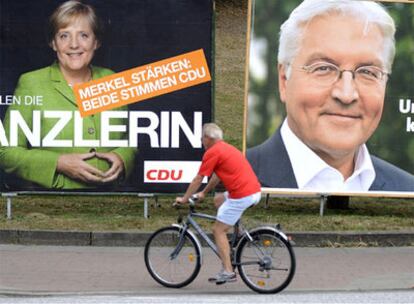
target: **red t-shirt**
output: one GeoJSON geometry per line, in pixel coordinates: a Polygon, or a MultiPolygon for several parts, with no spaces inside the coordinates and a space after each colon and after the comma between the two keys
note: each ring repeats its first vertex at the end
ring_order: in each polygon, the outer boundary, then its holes
{"type": "Polygon", "coordinates": [[[229,197],[236,199],[251,195],[260,191],[260,184],[255,174],[248,161],[239,150],[223,141],[218,141],[205,152],[198,174],[202,176],[211,176],[213,172],[218,176],[229,193],[229,197]]]}

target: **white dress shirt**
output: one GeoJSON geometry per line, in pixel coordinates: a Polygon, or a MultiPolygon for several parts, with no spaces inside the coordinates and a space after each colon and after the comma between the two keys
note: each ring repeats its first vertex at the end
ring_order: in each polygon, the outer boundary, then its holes
{"type": "Polygon", "coordinates": [[[339,192],[356,191],[368,191],[375,178],[375,171],[373,167],[371,158],[365,144],[361,146],[358,150],[356,158],[354,171],[352,175],[345,180],[342,174],[336,169],[330,166],[324,161],[298,138],[292,131],[288,125],[286,118],[281,129],[281,135],[289,156],[298,186],[298,188],[303,190],[339,192]]]}

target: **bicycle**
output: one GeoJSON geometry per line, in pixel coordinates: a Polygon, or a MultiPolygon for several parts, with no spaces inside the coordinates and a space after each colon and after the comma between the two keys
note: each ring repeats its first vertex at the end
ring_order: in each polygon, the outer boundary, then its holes
{"type": "MultiPolygon", "coordinates": [[[[280,225],[272,226],[263,226],[248,230],[244,229],[239,220],[234,226],[234,230],[230,238],[231,258],[233,269],[237,268],[241,278],[248,287],[258,293],[278,293],[288,286],[294,276],[296,265],[295,256],[290,239],[281,231],[280,225]]],[[[146,267],[153,279],[165,287],[180,288],[190,284],[197,276],[202,266],[202,247],[199,240],[190,228],[192,226],[218,257],[218,250],[215,244],[198,224],[194,218],[201,218],[216,221],[216,216],[195,212],[195,200],[191,198],[189,204],[189,212],[184,221],[180,215],[177,224],[162,228],[154,232],[147,241],[144,254],[146,267]]]]}

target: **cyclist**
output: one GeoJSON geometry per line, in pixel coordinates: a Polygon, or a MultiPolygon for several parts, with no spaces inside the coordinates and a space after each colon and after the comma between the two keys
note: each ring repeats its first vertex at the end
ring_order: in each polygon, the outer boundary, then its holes
{"type": "Polygon", "coordinates": [[[182,204],[187,203],[190,197],[197,192],[201,185],[204,177],[210,177],[210,180],[204,189],[196,194],[200,200],[221,181],[226,189],[226,192],[215,195],[214,200],[215,207],[218,209],[217,214],[217,219],[213,227],[213,233],[223,266],[222,270],[214,277],[209,279],[210,282],[215,282],[219,284],[236,281],[236,275],[232,267],[230,256],[230,248],[227,236],[227,232],[240,218],[243,212],[249,207],[258,203],[261,197],[261,190],[259,182],[249,163],[240,151],[231,145],[223,141],[223,132],[216,124],[212,123],[203,124],[202,139],[202,143],[206,151],[205,151],[200,168],[197,175],[193,179],[186,191],[183,197],[177,197],[176,202],[182,204]]]}

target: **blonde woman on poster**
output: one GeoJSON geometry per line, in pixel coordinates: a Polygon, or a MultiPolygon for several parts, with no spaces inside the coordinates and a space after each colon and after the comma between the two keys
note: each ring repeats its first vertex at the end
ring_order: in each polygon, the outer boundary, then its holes
{"type": "MultiPolygon", "coordinates": [[[[100,140],[101,132],[101,114],[89,116],[82,119],[76,119],[78,109],[72,89],[73,85],[100,78],[113,73],[111,70],[90,65],[95,53],[100,45],[101,30],[99,21],[94,8],[79,1],[68,1],[63,3],[54,11],[49,20],[49,44],[56,53],[57,60],[51,65],[44,68],[23,74],[19,80],[14,95],[15,97],[36,96],[40,97],[38,104],[13,104],[8,109],[3,123],[5,127],[6,133],[10,133],[10,126],[11,115],[18,114],[25,120],[28,126],[34,125],[34,114],[43,113],[40,118],[41,136],[42,140],[52,133],[58,119],[62,119],[58,113],[71,113],[71,118],[60,131],[54,141],[63,144],[51,146],[43,145],[35,147],[28,142],[26,134],[19,130],[17,141],[17,146],[4,146],[0,148],[0,167],[7,173],[20,179],[45,188],[68,189],[75,189],[104,186],[109,190],[119,182],[126,178],[132,169],[136,152],[136,148],[120,147],[100,147],[93,145],[100,140]],[[75,133],[81,130],[82,144],[76,144],[75,133]],[[47,111],[53,117],[45,117],[47,111]]],[[[111,139],[115,140],[124,137],[126,133],[118,132],[111,132],[111,139]]],[[[122,125],[123,118],[110,119],[114,125],[122,125]]]]}

